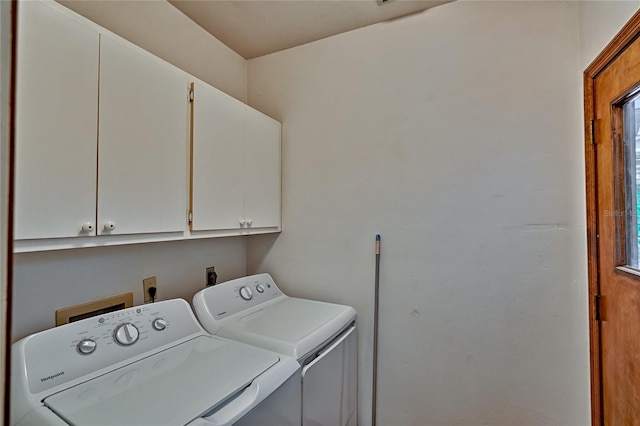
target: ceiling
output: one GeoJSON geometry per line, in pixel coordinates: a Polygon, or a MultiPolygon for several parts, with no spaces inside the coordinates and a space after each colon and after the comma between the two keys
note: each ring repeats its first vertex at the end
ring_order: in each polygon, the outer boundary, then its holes
{"type": "Polygon", "coordinates": [[[453,0],[396,0],[379,5],[376,0],[168,0],[176,7],[214,36],[246,59],[250,59],[362,27],[422,11],[453,0]]]}

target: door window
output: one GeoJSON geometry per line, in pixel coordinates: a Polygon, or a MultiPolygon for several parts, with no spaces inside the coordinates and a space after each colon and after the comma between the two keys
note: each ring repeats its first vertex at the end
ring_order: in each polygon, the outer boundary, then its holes
{"type": "Polygon", "coordinates": [[[622,104],[622,129],[624,156],[624,211],[617,212],[617,216],[624,216],[625,265],[640,270],[640,228],[640,203],[640,104],[640,94],[636,96],[622,104]]]}

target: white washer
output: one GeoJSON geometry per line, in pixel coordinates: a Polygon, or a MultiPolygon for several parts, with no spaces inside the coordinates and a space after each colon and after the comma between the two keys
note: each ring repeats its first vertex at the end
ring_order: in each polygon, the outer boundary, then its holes
{"type": "Polygon", "coordinates": [[[11,419],[12,425],[182,425],[216,426],[231,425],[297,425],[300,421],[297,396],[300,390],[296,374],[300,366],[293,358],[262,349],[209,335],[200,326],[187,302],[180,298],[126,309],[86,319],[28,336],[12,346],[11,419]]]}
{"type": "Polygon", "coordinates": [[[289,297],[278,288],[270,275],[262,274],[241,278],[216,285],[199,292],[194,296],[193,304],[196,315],[206,330],[216,335],[258,346],[294,357],[301,364],[300,375],[302,386],[302,425],[307,426],[349,426],[357,424],[357,360],[356,313],[353,307],[289,297]]]}

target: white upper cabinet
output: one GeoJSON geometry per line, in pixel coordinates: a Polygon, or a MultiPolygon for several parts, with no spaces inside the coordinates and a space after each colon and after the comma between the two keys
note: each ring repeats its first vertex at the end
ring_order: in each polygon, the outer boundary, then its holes
{"type": "Polygon", "coordinates": [[[187,149],[189,105],[188,98],[188,88],[189,80],[186,75],[158,59],[118,41],[102,35],[100,46],[100,67],[98,177],[98,233],[107,235],[183,231],[186,223],[187,149]]]}
{"type": "Polygon", "coordinates": [[[192,153],[192,231],[218,230],[240,230],[244,235],[258,229],[271,228],[269,232],[280,231],[280,193],[281,187],[280,174],[280,123],[253,109],[212,87],[196,83],[194,89],[193,115],[194,119],[192,153]]]}
{"type": "Polygon", "coordinates": [[[15,239],[70,237],[95,234],[95,229],[83,232],[83,224],[95,224],[96,182],[97,116],[99,35],[95,30],[54,9],[50,5],[39,2],[24,1],[19,3],[16,121],[16,144],[15,239]]]}
{"type": "Polygon", "coordinates": [[[194,83],[192,163],[192,220],[191,229],[195,231],[204,230],[224,230],[240,228],[243,220],[244,186],[244,104],[210,86],[194,83]]]}
{"type": "Polygon", "coordinates": [[[192,76],[87,20],[54,1],[25,1],[19,2],[16,104],[16,169],[14,250],[18,252],[272,232],[281,231],[280,123],[203,82],[192,83],[192,76]],[[194,88],[194,101],[190,102],[189,91],[191,83],[194,88]],[[187,226],[190,211],[192,220],[187,226]]]}
{"type": "Polygon", "coordinates": [[[275,120],[250,107],[245,105],[245,206],[244,210],[247,226],[253,228],[280,227],[281,221],[281,124],[275,120]]]}

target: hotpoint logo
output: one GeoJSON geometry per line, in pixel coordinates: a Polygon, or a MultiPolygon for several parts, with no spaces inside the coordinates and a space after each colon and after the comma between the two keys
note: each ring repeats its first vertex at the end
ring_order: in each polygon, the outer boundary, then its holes
{"type": "Polygon", "coordinates": [[[45,382],[56,378],[60,376],[64,375],[64,371],[62,371],[55,374],[46,377],[40,378],[41,382],[45,382]]]}

